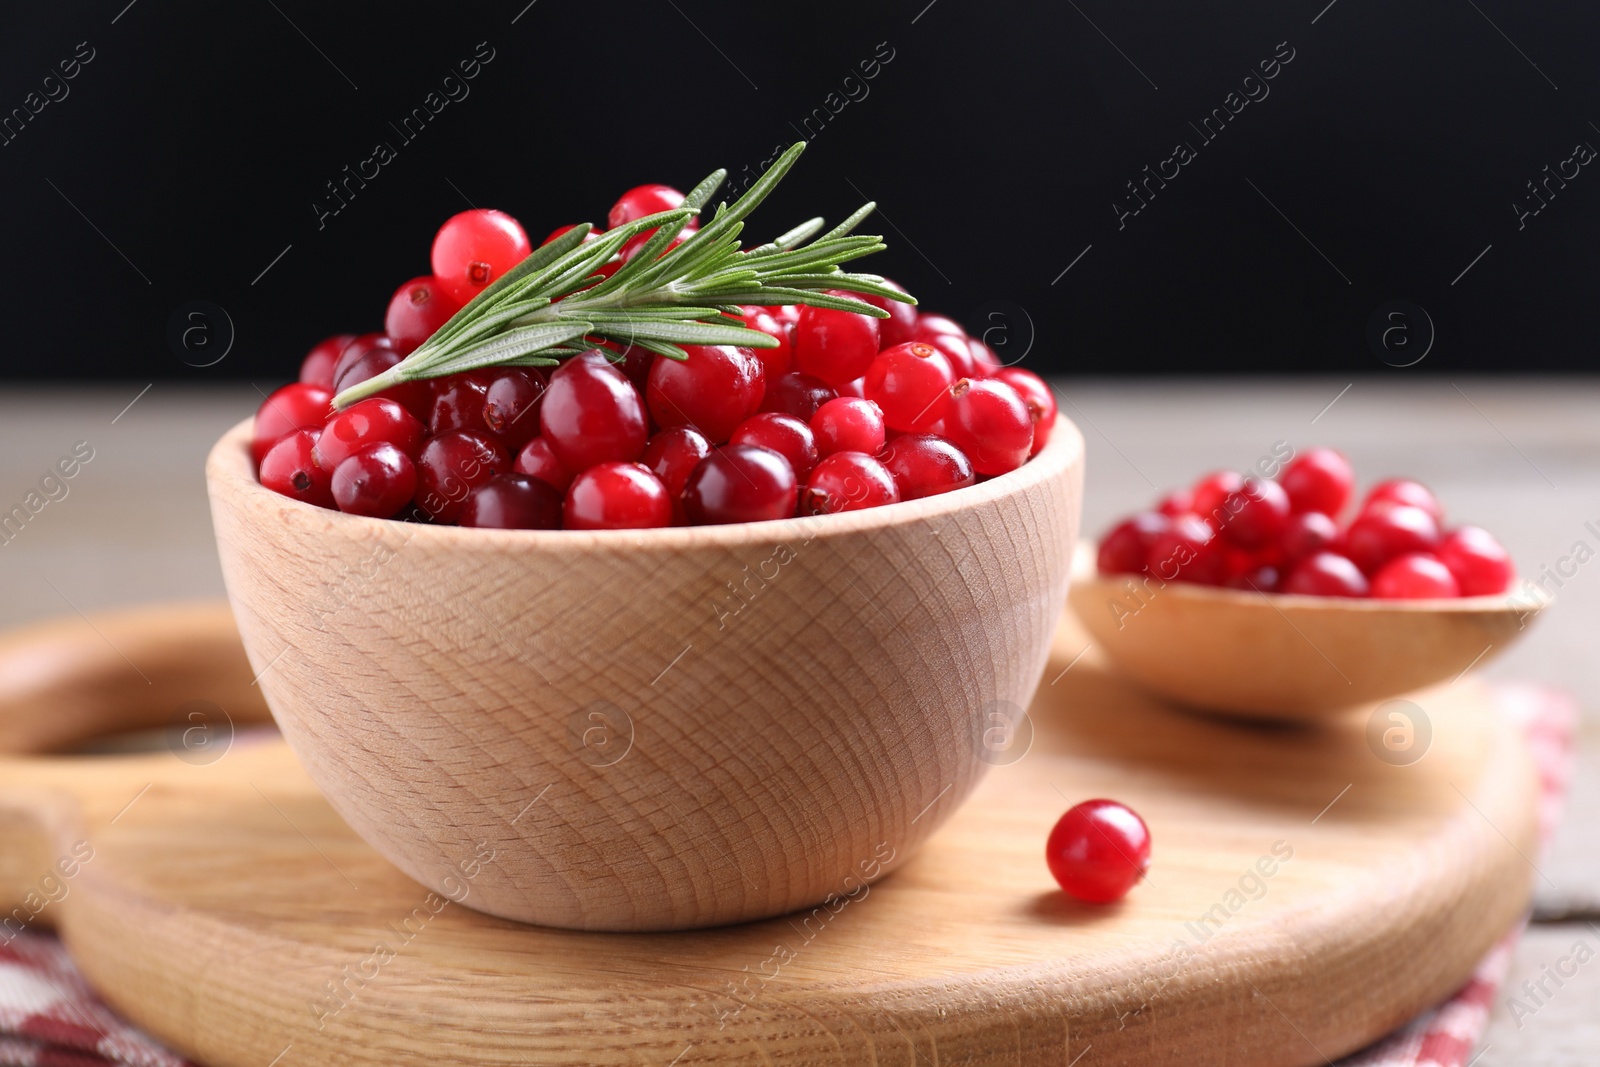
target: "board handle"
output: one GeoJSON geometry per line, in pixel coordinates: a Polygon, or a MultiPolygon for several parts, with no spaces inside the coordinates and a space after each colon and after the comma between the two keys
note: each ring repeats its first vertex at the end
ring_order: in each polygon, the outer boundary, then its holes
{"type": "Polygon", "coordinates": [[[187,708],[212,705],[223,710],[235,726],[271,720],[249,665],[228,604],[221,601],[153,606],[59,618],[0,634],[0,752],[19,755],[58,752],[108,735],[182,725],[187,708]]]}

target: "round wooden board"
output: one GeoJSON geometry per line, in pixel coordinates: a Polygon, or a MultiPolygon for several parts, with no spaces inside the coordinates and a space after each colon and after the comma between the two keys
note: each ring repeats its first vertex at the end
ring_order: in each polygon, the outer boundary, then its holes
{"type": "MultiPolygon", "coordinates": [[[[1027,755],[992,770],[971,801],[903,869],[820,910],[739,927],[670,934],[583,934],[517,925],[429,895],[356,838],[321,799],[276,734],[242,732],[217,761],[197,766],[169,754],[5,758],[0,764],[0,891],[28,911],[47,896],[30,925],[56,924],[85,971],[115,1008],[201,1062],[234,1067],[371,1064],[937,1065],[1320,1064],[1366,1044],[1452,992],[1526,907],[1537,789],[1520,733],[1496,711],[1491,692],[1472,681],[1412,696],[1432,720],[1432,747],[1413,766],[1390,766],[1368,748],[1364,718],[1305,728],[1247,726],[1174,712],[1116,683],[1089,652],[1064,671],[1085,643],[1069,624],[1031,715],[1035,733],[1027,755]],[[1118,906],[1081,906],[1055,891],[1040,855],[1047,829],[1068,803],[1103,794],[1130,802],[1152,826],[1155,859],[1148,879],[1118,906]]],[[[262,713],[242,692],[237,639],[220,608],[127,615],[48,632],[58,666],[18,682],[20,662],[43,663],[40,635],[16,636],[0,647],[0,722],[53,704],[72,726],[104,728],[110,716],[79,690],[125,671],[128,723],[169,721],[135,673],[110,659],[99,634],[119,643],[156,686],[224,704],[237,725],[262,713]]],[[[519,819],[583,819],[582,806],[555,791],[531,796],[519,819]]],[[[470,906],[471,870],[460,884],[470,906]]]]}

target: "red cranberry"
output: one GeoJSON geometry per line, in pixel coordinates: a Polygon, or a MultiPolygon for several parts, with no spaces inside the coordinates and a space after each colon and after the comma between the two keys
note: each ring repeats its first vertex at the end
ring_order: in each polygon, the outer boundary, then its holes
{"type": "MultiPolygon", "coordinates": [[[[549,244],[569,231],[580,225],[575,223],[559,226],[553,230],[549,234],[541,243],[541,247],[549,244]]],[[[604,231],[599,229],[591,228],[581,243],[586,244],[602,235],[604,231]]]]}
{"type": "Polygon", "coordinates": [[[465,372],[432,381],[434,396],[428,421],[429,431],[435,435],[453,430],[468,430],[479,433],[489,433],[490,429],[483,418],[489,376],[483,372],[465,372]]]}
{"type": "Polygon", "coordinates": [[[1432,553],[1438,546],[1440,539],[1437,521],[1431,513],[1419,507],[1400,504],[1388,504],[1362,513],[1351,525],[1345,535],[1345,552],[1368,576],[1373,575],[1389,560],[1408,553],[1432,553]]]}
{"type": "Polygon", "coordinates": [[[333,375],[335,384],[352,365],[376,348],[393,349],[393,342],[384,333],[367,333],[353,337],[341,351],[334,367],[333,375]]]}
{"type": "Polygon", "coordinates": [[[1178,489],[1168,494],[1158,505],[1156,510],[1162,514],[1171,517],[1195,512],[1193,492],[1189,489],[1178,489]]]}
{"type": "Polygon", "coordinates": [[[1329,515],[1316,511],[1305,511],[1293,515],[1287,520],[1279,537],[1279,542],[1284,558],[1288,561],[1293,562],[1317,552],[1338,548],[1340,535],[1337,525],[1329,515]]]}
{"type": "Polygon", "coordinates": [[[886,436],[883,413],[873,401],[852,397],[840,397],[823,404],[810,421],[818,452],[824,456],[840,452],[851,451],[874,455],[883,448],[886,436]]]}
{"type": "Polygon", "coordinates": [[[703,434],[689,426],[680,426],[661,431],[651,437],[640,461],[662,480],[675,504],[675,512],[681,513],[681,497],[684,485],[690,473],[700,461],[711,453],[712,447],[703,434]]]}
{"type": "Polygon", "coordinates": [[[341,460],[333,470],[331,485],[332,494],[340,511],[371,517],[387,518],[396,514],[410,501],[416,489],[417,475],[411,458],[387,441],[374,444],[341,460]]]}
{"type": "Polygon", "coordinates": [[[810,427],[794,417],[780,413],[769,412],[754,415],[742,423],[731,435],[731,443],[761,446],[777,452],[788,460],[798,479],[804,479],[816,464],[819,457],[814,435],[810,427]]]}
{"type": "Polygon", "coordinates": [[[951,365],[955,379],[979,377],[966,332],[954,321],[939,315],[920,315],[912,339],[933,345],[945,354],[951,365]]]}
{"type": "Polygon", "coordinates": [[[774,451],[756,445],[730,444],[713,451],[690,472],[681,493],[686,520],[694,525],[740,523],[785,518],[794,516],[798,494],[798,483],[788,461],[774,451]]]}
{"type": "Polygon", "coordinates": [[[1460,587],[1447,566],[1434,556],[1420,553],[1412,553],[1391,559],[1371,579],[1371,596],[1380,599],[1424,599],[1455,598],[1461,595],[1460,587]]]}
{"type": "Polygon", "coordinates": [[[423,437],[423,428],[420,422],[403,407],[391,399],[376,396],[359,402],[333,416],[326,424],[316,446],[317,462],[331,472],[349,456],[381,442],[391,444],[410,457],[416,455],[423,437]]]}
{"type": "Polygon", "coordinates": [[[1146,568],[1154,575],[1164,581],[1176,580],[1207,585],[1219,585],[1226,577],[1226,562],[1213,527],[1199,515],[1184,515],[1171,520],[1166,528],[1152,536],[1146,559],[1146,568]]]}
{"type": "Polygon", "coordinates": [[[820,461],[807,480],[800,502],[802,514],[817,515],[866,509],[896,502],[900,499],[896,484],[891,474],[880,461],[862,452],[843,451],[830,454],[820,461]]]}
{"type": "Polygon", "coordinates": [[[320,428],[329,415],[332,395],[330,391],[317,386],[293,382],[276,390],[268,396],[258,410],[254,422],[252,454],[258,466],[268,450],[282,438],[298,429],[320,428]]]}
{"type": "Polygon", "coordinates": [[[950,402],[945,419],[944,436],[969,456],[976,472],[985,475],[1000,475],[1021,466],[1029,457],[1033,440],[1033,420],[1026,405],[1015,389],[1001,381],[990,379],[976,380],[965,378],[952,385],[950,402]]]}
{"type": "Polygon", "coordinates": [[[797,372],[790,372],[768,383],[760,410],[788,414],[809,423],[821,406],[839,395],[833,387],[811,376],[797,372]]]}
{"type": "Polygon", "coordinates": [[[1514,571],[1509,552],[1487,531],[1477,526],[1462,526],[1453,531],[1440,542],[1437,555],[1457,581],[1462,596],[1485,596],[1503,593],[1511,583],[1514,571]]]}
{"type": "Polygon", "coordinates": [[[553,371],[540,410],[541,434],[559,461],[568,470],[578,472],[602,462],[629,462],[638,458],[648,437],[643,401],[624,375],[601,359],[584,357],[569,359],[553,371]]]}
{"type": "Polygon", "coordinates": [[[776,348],[756,348],[752,350],[762,364],[764,380],[768,383],[789,372],[793,363],[792,325],[779,320],[768,307],[748,306],[741,309],[742,318],[748,327],[765,333],[775,338],[779,343],[776,348]]]}
{"type": "Polygon", "coordinates": [[[635,187],[625,192],[611,208],[608,214],[608,227],[613,229],[649,215],[682,207],[685,198],[684,194],[669,186],[658,184],[648,184],[635,187]]]}
{"type": "Polygon", "coordinates": [[[726,443],[737,426],[759,410],[764,390],[763,368],[751,349],[728,346],[706,346],[686,345],[687,360],[657,359],[650,369],[647,394],[649,409],[657,425],[663,428],[689,424],[702,432],[712,443],[726,443]]]}
{"type": "Polygon", "coordinates": [[[1264,563],[1247,567],[1235,573],[1224,582],[1225,587],[1247,591],[1266,592],[1277,592],[1282,576],[1279,568],[1272,564],[1264,563]]]}
{"type": "Polygon", "coordinates": [[[656,476],[641,464],[632,462],[605,462],[593,466],[579,474],[567,490],[563,511],[565,528],[573,530],[605,530],[658,528],[672,525],[672,506],[666,488],[656,476]]]}
{"type": "Polygon", "coordinates": [[[838,387],[865,374],[879,351],[879,320],[859,313],[809,306],[802,307],[794,336],[794,361],[796,369],[838,387]]]}
{"type": "Polygon", "coordinates": [[[943,419],[954,379],[949,362],[940,351],[925,342],[908,342],[884,350],[878,354],[868,370],[863,383],[865,397],[881,408],[884,424],[899,432],[927,432],[943,419]]]}
{"type": "Polygon", "coordinates": [[[446,221],[435,237],[431,252],[433,274],[451,300],[459,306],[467,303],[493,281],[520,263],[532,250],[528,237],[517,220],[506,213],[490,209],[473,209],[458,214],[446,221]]]}
{"type": "Polygon", "coordinates": [[[966,334],[964,328],[950,318],[935,314],[920,314],[914,330],[915,340],[928,340],[935,336],[950,335],[965,338],[966,334]]]}
{"type": "MultiPolygon", "coordinates": [[[[879,320],[880,344],[885,349],[914,340],[918,319],[918,314],[915,305],[871,294],[852,293],[851,295],[888,313],[890,318],[879,320]]],[[[907,292],[895,282],[884,280],[884,285],[901,293],[907,292]]]]}
{"type": "Polygon", "coordinates": [[[548,384],[545,375],[536,368],[504,369],[488,381],[481,416],[483,424],[513,451],[539,434],[539,410],[548,384]]]}
{"type": "Polygon", "coordinates": [[[281,495],[323,508],[333,508],[335,504],[331,489],[329,474],[314,462],[313,450],[320,431],[311,429],[301,429],[282,437],[267,451],[260,464],[260,481],[263,486],[281,495]]]}
{"type": "Polygon", "coordinates": [[[1072,896],[1090,903],[1109,903],[1120,899],[1145,876],[1150,864],[1151,840],[1147,826],[1134,811],[1112,800],[1096,799],[1074,805],[1057,821],[1046,842],[1046,863],[1060,887],[1072,896]]]}
{"type": "Polygon", "coordinates": [[[1289,501],[1284,489],[1276,481],[1252,479],[1246,479],[1240,492],[1231,496],[1224,504],[1227,521],[1220,526],[1220,531],[1225,539],[1235,545],[1252,550],[1265,547],[1278,539],[1289,517],[1289,501]]]}
{"type": "Polygon", "coordinates": [[[556,457],[544,438],[537,437],[525,444],[517,454],[513,468],[514,472],[542,480],[564,494],[574,476],[556,457]]]}
{"type": "Polygon", "coordinates": [[[1003,367],[992,376],[1015,389],[1026,405],[1032,420],[1034,433],[1030,456],[1038,454],[1048,442],[1057,420],[1058,408],[1053,391],[1049,385],[1037,375],[1020,367],[1003,367]]]}
{"type": "Polygon", "coordinates": [[[299,375],[299,382],[332,390],[335,369],[342,354],[349,344],[357,338],[351,334],[338,334],[325,339],[312,348],[302,362],[299,375]]]}
{"type": "Polygon", "coordinates": [[[892,477],[901,500],[919,499],[972,485],[976,479],[970,460],[958,449],[943,438],[929,434],[904,434],[890,441],[878,457],[892,477]]]}
{"type": "Polygon", "coordinates": [[[1216,525],[1227,517],[1226,502],[1245,488],[1245,477],[1238,472],[1225,470],[1212,472],[1196,482],[1192,488],[1192,498],[1193,512],[1216,525]]]}
{"type": "Polygon", "coordinates": [[[552,530],[561,528],[563,516],[563,494],[543,480],[519,474],[503,474],[471,490],[460,513],[459,524],[464,527],[510,529],[552,530]]]}
{"type": "MultiPolygon", "coordinates": [[[[390,347],[380,345],[364,346],[358,341],[347,350],[346,357],[353,351],[361,351],[359,357],[347,364],[341,359],[342,370],[337,374],[334,391],[336,395],[389,369],[404,359],[399,352],[390,347]]],[[[421,421],[430,417],[433,398],[433,384],[430,380],[400,383],[376,395],[399,402],[421,421]]]]}
{"type": "Polygon", "coordinates": [[[1331,448],[1313,448],[1291,460],[1278,479],[1288,495],[1292,513],[1318,512],[1335,518],[1344,510],[1353,492],[1355,477],[1351,463],[1341,454],[1331,448]]]}
{"type": "Polygon", "coordinates": [[[1420,483],[1409,479],[1390,479],[1373,487],[1369,492],[1362,508],[1363,512],[1372,511],[1376,505],[1394,504],[1421,508],[1430,514],[1438,524],[1444,522],[1444,511],[1434,494],[1420,483]]]}
{"type": "Polygon", "coordinates": [[[499,445],[488,435],[455,429],[434,437],[423,446],[418,458],[418,476],[417,505],[437,523],[451,524],[456,522],[472,490],[507,470],[509,463],[499,445]]]}
{"type": "Polygon", "coordinates": [[[1288,594],[1361,598],[1367,595],[1369,588],[1368,581],[1361,571],[1349,558],[1333,552],[1323,551],[1308,556],[1295,565],[1281,585],[1281,592],[1288,594]]]}
{"type": "Polygon", "coordinates": [[[1140,512],[1119,523],[1100,540],[1097,555],[1097,569],[1103,574],[1143,572],[1149,561],[1152,547],[1156,538],[1167,531],[1171,524],[1169,517],[1157,512],[1140,512]]]}
{"type": "Polygon", "coordinates": [[[622,351],[620,361],[610,360],[612,366],[621,371],[640,394],[644,396],[647,389],[649,373],[657,356],[648,350],[638,346],[630,345],[622,351]]]}
{"type": "Polygon", "coordinates": [[[973,366],[973,376],[983,378],[997,377],[1002,366],[998,358],[990,347],[980,339],[969,337],[967,343],[973,366]]]}
{"type": "Polygon", "coordinates": [[[385,319],[385,332],[401,355],[408,354],[418,348],[453,316],[460,305],[450,298],[432,276],[421,276],[404,283],[394,294],[388,306],[385,319]]]}

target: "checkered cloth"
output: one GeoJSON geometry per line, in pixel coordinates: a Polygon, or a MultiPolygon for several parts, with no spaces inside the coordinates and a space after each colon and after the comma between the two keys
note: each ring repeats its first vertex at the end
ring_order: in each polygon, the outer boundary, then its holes
{"type": "MultiPolygon", "coordinates": [[[[115,1016],[90,989],[58,941],[53,936],[23,932],[0,948],[0,1067],[99,1067],[110,1063],[140,1067],[189,1067],[188,1063],[115,1016]]],[[[1480,964],[1466,984],[1448,1002],[1427,1011],[1400,1030],[1372,1046],[1340,1061],[1340,1067],[1462,1067],[1486,1027],[1493,1001],[1506,974],[1521,928],[1503,938],[1480,964]]],[[[1576,711],[1571,701],[1561,694],[1533,686],[1504,686],[1499,690],[1505,707],[1526,731],[1542,782],[1541,837],[1548,841],[1559,818],[1568,775],[1576,711]]]]}

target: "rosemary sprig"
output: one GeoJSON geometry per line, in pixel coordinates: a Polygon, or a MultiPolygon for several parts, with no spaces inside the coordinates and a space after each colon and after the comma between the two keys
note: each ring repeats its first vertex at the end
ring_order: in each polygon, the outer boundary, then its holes
{"type": "Polygon", "coordinates": [[[773,337],[737,324],[738,305],[808,304],[885,318],[887,313],[863,301],[824,292],[841,290],[916,303],[876,275],[844,272],[839,265],[885,249],[882,239],[850,232],[875,208],[870,202],[825,234],[821,218],[809,220],[765,244],[741,251],[739,239],[746,217],[768,196],[806,148],[801,141],[786,151],[732,206],[720,202],[711,221],[662,254],[707,203],[726,177],[724,169],[714,172],[690,192],[681,208],[646,216],[585,242],[592,227],[583,223],[535,251],[464,306],[427,341],[394,367],[338,394],[333,403],[341,408],[399,384],[493,366],[548,366],[599,345],[619,351],[633,344],[670,359],[687,359],[682,344],[776,347],[773,337]],[[605,279],[598,274],[631,238],[652,229],[656,231],[633,258],[605,279]]]}

